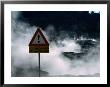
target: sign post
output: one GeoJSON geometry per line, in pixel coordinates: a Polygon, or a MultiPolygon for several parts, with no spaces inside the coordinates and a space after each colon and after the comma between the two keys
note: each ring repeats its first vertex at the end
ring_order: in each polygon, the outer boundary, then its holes
{"type": "Polygon", "coordinates": [[[40,53],[38,53],[39,61],[39,78],[40,76],[40,53]]]}
{"type": "Polygon", "coordinates": [[[29,44],[29,53],[38,53],[39,69],[39,78],[41,76],[40,73],[40,53],[49,53],[49,44],[45,37],[41,31],[41,28],[37,28],[37,30],[31,40],[29,44]]]}

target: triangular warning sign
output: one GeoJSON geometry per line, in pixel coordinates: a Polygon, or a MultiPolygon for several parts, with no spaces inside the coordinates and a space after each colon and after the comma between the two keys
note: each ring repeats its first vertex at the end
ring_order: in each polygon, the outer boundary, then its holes
{"type": "Polygon", "coordinates": [[[32,38],[32,39],[29,44],[29,46],[33,46],[44,45],[49,45],[49,44],[45,37],[41,31],[41,30],[42,29],[38,28],[33,37],[32,38]]]}

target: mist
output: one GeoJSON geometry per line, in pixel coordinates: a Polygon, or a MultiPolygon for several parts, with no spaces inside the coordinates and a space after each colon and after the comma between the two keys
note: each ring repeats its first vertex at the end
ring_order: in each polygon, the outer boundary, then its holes
{"type": "MultiPolygon", "coordinates": [[[[83,37],[75,39],[77,38],[73,37],[75,38],[70,38],[68,33],[65,35],[60,35],[60,36],[56,38],[56,33],[54,25],[50,24],[46,27],[46,31],[42,30],[44,35],[45,35],[49,42],[49,53],[40,53],[41,67],[41,72],[42,76],[48,77],[49,76],[100,76],[100,45],[98,42],[96,47],[91,47],[88,52],[88,53],[81,56],[81,58],[78,58],[73,56],[73,59],[69,59],[67,56],[63,55],[63,52],[69,52],[80,53],[82,52],[82,48],[80,44],[77,43],[77,40],[80,40],[83,38],[86,39],[92,39],[90,38],[85,38],[83,37]],[[54,38],[54,41],[50,39],[54,38]]],[[[14,11],[10,14],[12,14],[11,18],[11,72],[12,76],[27,77],[27,76],[32,77],[38,76],[38,54],[36,53],[29,53],[29,46],[28,46],[30,41],[38,27],[36,23],[36,26],[30,26],[30,24],[19,20],[18,19],[20,12],[14,12],[14,11]]],[[[95,40],[97,41],[96,38],[95,40]]]]}

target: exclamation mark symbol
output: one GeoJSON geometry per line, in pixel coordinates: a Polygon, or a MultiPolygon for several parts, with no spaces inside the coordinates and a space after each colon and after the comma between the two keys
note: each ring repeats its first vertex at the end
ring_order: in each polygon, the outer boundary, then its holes
{"type": "Polygon", "coordinates": [[[40,35],[38,33],[38,43],[40,43],[39,37],[40,39],[40,35]]]}

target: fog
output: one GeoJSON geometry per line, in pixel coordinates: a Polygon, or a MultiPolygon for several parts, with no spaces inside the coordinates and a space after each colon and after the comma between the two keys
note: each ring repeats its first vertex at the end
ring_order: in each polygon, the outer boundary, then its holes
{"type": "MultiPolygon", "coordinates": [[[[41,73],[46,75],[43,76],[99,76],[100,70],[100,53],[99,44],[97,44],[97,47],[94,47],[90,48],[88,53],[84,55],[79,59],[75,58],[72,60],[71,60],[62,54],[64,52],[71,52],[80,53],[82,48],[81,48],[80,44],[76,43],[76,40],[77,39],[68,37],[68,33],[67,36],[65,38],[61,39],[60,37],[55,41],[49,41],[51,36],[53,35],[54,36],[55,29],[54,25],[50,25],[50,23],[47,27],[46,31],[44,31],[42,30],[49,42],[49,53],[40,53],[41,67],[41,73]],[[52,32],[54,33],[50,35],[50,32],[52,32]]],[[[11,67],[11,72],[12,76],[38,76],[38,54],[36,53],[29,53],[29,46],[28,46],[31,39],[37,29],[38,26],[30,26],[29,24],[22,21],[18,21],[17,18],[19,17],[20,13],[18,12],[12,12],[12,17],[11,21],[12,25],[11,30],[11,67]]],[[[79,39],[81,39],[80,37],[79,39]]]]}

